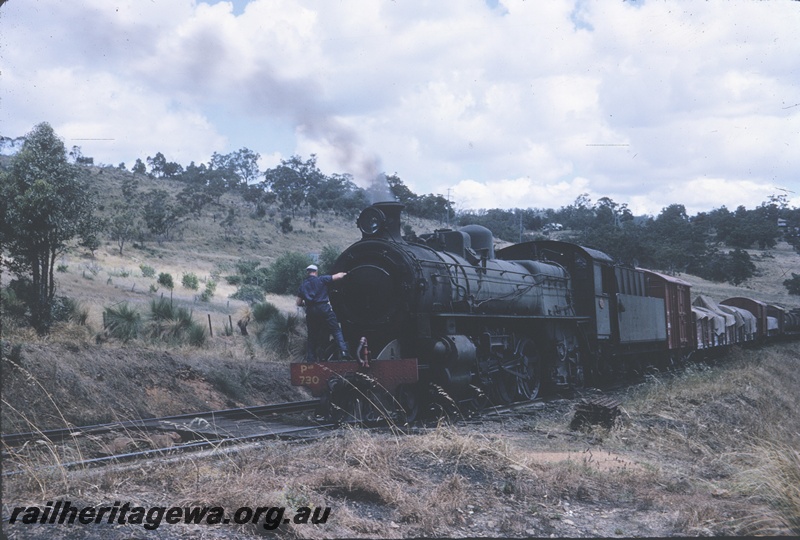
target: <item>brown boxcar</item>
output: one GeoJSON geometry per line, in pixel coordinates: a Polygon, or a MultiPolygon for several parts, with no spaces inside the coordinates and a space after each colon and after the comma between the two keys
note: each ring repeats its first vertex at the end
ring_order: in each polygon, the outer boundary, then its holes
{"type": "Polygon", "coordinates": [[[641,270],[645,273],[647,280],[647,292],[648,296],[664,299],[665,305],[665,311],[667,327],[667,346],[670,351],[696,348],[696,335],[693,324],[691,308],[691,284],[680,279],[649,270],[641,270]]]}

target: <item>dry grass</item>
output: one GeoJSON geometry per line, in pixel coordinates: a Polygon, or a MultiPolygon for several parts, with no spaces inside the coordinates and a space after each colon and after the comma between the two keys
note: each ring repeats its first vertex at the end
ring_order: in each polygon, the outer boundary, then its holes
{"type": "Polygon", "coordinates": [[[660,473],[671,480],[667,489],[690,496],[675,524],[681,530],[701,533],[708,530],[739,534],[767,533],[772,534],[796,531],[798,511],[797,482],[797,452],[787,451],[800,445],[800,412],[796,398],[796,389],[800,383],[800,345],[791,344],[750,351],[734,351],[723,364],[711,367],[703,365],[692,366],[680,376],[654,380],[631,393],[625,405],[628,415],[623,427],[612,434],[607,443],[619,448],[627,448],[658,466],[660,473]]]}
{"type": "MultiPolygon", "coordinates": [[[[797,529],[797,453],[800,416],[796,399],[800,344],[733,352],[727,360],[715,366],[695,365],[677,377],[655,377],[624,395],[625,418],[613,430],[569,431],[571,404],[555,402],[541,411],[500,422],[488,419],[480,426],[442,426],[409,436],[351,428],[323,441],[305,445],[272,443],[229,455],[90,472],[68,471],[60,465],[96,451],[96,447],[39,443],[5,460],[28,471],[4,481],[4,499],[20,505],[67,498],[75,503],[105,504],[109,498],[149,505],[209,504],[233,508],[245,505],[330,506],[334,516],[325,527],[286,526],[276,533],[287,537],[516,536],[576,536],[587,534],[610,536],[786,534],[797,529]]],[[[285,359],[266,361],[243,345],[243,338],[214,338],[208,349],[99,345],[68,332],[22,345],[14,358],[4,353],[3,428],[13,431],[131,418],[292,399],[285,359]]],[[[95,443],[145,448],[163,445],[163,441],[145,441],[137,434],[124,434],[95,443]]],[[[264,530],[252,525],[236,529],[236,535],[262,535],[264,530]]],[[[227,537],[233,529],[200,531],[206,538],[227,537]]]]}
{"type": "MultiPolygon", "coordinates": [[[[146,504],[244,506],[329,506],[333,517],[324,527],[284,525],[276,532],[279,536],[308,538],[438,536],[628,536],[786,533],[796,530],[797,500],[797,452],[790,439],[797,430],[797,407],[781,412],[783,394],[798,382],[785,379],[793,372],[797,378],[797,345],[784,345],[775,350],[738,352],[730,363],[710,368],[695,367],[680,377],[657,379],[631,391],[625,402],[626,418],[617,428],[586,433],[568,431],[570,407],[557,402],[539,413],[499,422],[488,420],[481,426],[441,426],[406,436],[394,432],[346,429],[325,440],[306,445],[281,442],[252,446],[238,453],[116,469],[109,468],[96,473],[52,470],[14,477],[4,486],[4,496],[22,504],[64,497],[94,505],[112,498],[146,504]],[[784,424],[766,428],[757,418],[784,424]]],[[[247,525],[236,529],[243,537],[265,533],[258,525],[247,525]]],[[[226,537],[232,530],[206,530],[207,537],[226,537]]]]}
{"type": "Polygon", "coordinates": [[[792,427],[800,431],[800,425],[796,413],[796,389],[799,382],[797,359],[791,357],[796,353],[797,345],[775,345],[764,349],[748,351],[737,349],[730,352],[722,363],[712,367],[706,364],[691,365],[680,376],[656,379],[649,384],[631,392],[630,399],[626,407],[652,419],[648,427],[655,429],[661,428],[677,437],[694,441],[694,445],[705,445],[708,454],[724,447],[736,448],[744,440],[781,440],[792,436],[792,427]]]}
{"type": "Polygon", "coordinates": [[[112,344],[97,345],[84,333],[79,341],[68,332],[30,341],[25,345],[4,341],[2,388],[2,428],[5,433],[31,430],[33,426],[43,429],[108,422],[120,419],[133,419],[239,406],[281,402],[303,398],[303,391],[288,385],[289,371],[287,359],[268,355],[252,341],[241,336],[209,338],[207,347],[200,349],[191,346],[171,347],[140,341],[128,345],[112,344]]]}
{"type": "Polygon", "coordinates": [[[755,467],[740,474],[737,486],[741,492],[767,504],[770,510],[762,515],[748,515],[743,520],[743,526],[749,533],[758,535],[781,534],[788,532],[796,536],[800,534],[800,452],[797,447],[765,441],[752,447],[750,454],[755,467]]]}

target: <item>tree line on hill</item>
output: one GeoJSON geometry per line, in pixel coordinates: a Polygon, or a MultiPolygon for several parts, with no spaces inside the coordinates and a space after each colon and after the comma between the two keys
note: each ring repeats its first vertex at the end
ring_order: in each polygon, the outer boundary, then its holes
{"type": "Polygon", "coordinates": [[[689,216],[683,204],[671,204],[655,216],[634,216],[625,204],[619,204],[606,196],[593,203],[585,193],[572,204],[557,209],[494,210],[459,213],[458,225],[483,224],[504,240],[518,242],[531,237],[524,231],[534,231],[534,238],[543,238],[555,230],[564,230],[560,238],[605,252],[621,263],[664,271],[668,273],[689,273],[714,281],[728,281],[737,285],[752,276],[755,268],[746,249],[755,248],[763,250],[774,248],[779,240],[784,239],[800,251],[800,208],[790,208],[786,195],[773,196],[751,211],[740,205],[733,213],[724,207],[689,216]]]}
{"type": "MultiPolygon", "coordinates": [[[[110,208],[99,207],[88,180],[87,167],[95,163],[75,146],[68,154],[63,142],[48,123],[41,123],[26,136],[20,150],[0,172],[0,201],[2,265],[18,277],[3,290],[13,286],[28,307],[27,316],[34,328],[45,333],[53,322],[56,285],[54,274],[56,258],[75,242],[94,253],[105,237],[115,241],[121,255],[127,243],[138,240],[169,241],[185,221],[200,214],[207,205],[219,205],[222,195],[235,194],[251,205],[253,218],[272,216],[276,208],[283,214],[278,228],[286,234],[293,230],[291,220],[301,214],[313,223],[321,212],[353,217],[373,201],[391,198],[404,204],[407,214],[458,226],[478,224],[488,227],[497,237],[512,242],[545,237],[558,230],[561,238],[604,251],[622,263],[671,272],[687,272],[717,281],[740,283],[752,275],[755,268],[745,248],[770,249],[783,237],[800,252],[800,209],[789,207],[786,195],[774,196],[751,211],[742,206],[732,212],[723,207],[689,217],[683,205],[673,203],[656,216],[634,216],[626,204],[620,204],[605,196],[593,203],[585,193],[571,204],[557,209],[497,209],[455,212],[452,203],[441,195],[413,193],[396,174],[387,176],[366,189],[358,186],[350,174],[325,174],[318,168],[314,154],[308,160],[295,155],[262,172],[258,166],[260,155],[246,148],[227,154],[214,153],[208,163],[183,165],[167,160],[163,153],[137,161],[123,178],[122,197],[111,203],[110,208]],[[177,180],[183,185],[175,197],[166,189],[141,190],[141,177],[177,180]]],[[[228,206],[220,224],[224,237],[235,235],[239,209],[228,206]]],[[[800,293],[800,274],[785,283],[791,294],[800,293]]],[[[127,172],[124,162],[116,167],[127,172]]],[[[404,230],[413,236],[410,226],[404,230]]]]}
{"type": "MultiPolygon", "coordinates": [[[[497,237],[510,242],[524,241],[532,232],[545,236],[555,230],[569,230],[566,239],[604,251],[621,262],[673,272],[687,272],[716,281],[729,281],[737,285],[751,276],[755,269],[745,249],[756,247],[763,250],[773,248],[782,237],[800,250],[800,209],[790,208],[786,195],[773,196],[751,211],[740,205],[733,213],[725,207],[689,216],[682,204],[669,205],[657,216],[634,216],[626,204],[603,197],[592,203],[587,194],[579,195],[573,204],[556,209],[496,209],[456,212],[451,201],[439,194],[417,195],[396,175],[385,175],[386,186],[393,199],[404,204],[409,215],[456,225],[481,224],[492,230],[497,237]]],[[[245,148],[228,155],[214,154],[208,165],[190,164],[185,170],[178,164],[167,162],[161,154],[147,158],[149,172],[139,159],[133,170],[149,176],[182,179],[188,184],[178,197],[181,209],[199,212],[205,204],[218,199],[225,192],[238,192],[256,207],[256,215],[263,216],[273,203],[293,218],[302,211],[313,220],[322,211],[353,217],[372,201],[380,200],[383,184],[361,189],[348,174],[324,175],[317,166],[314,154],[307,161],[296,155],[263,173],[258,170],[258,154],[245,148]]],[[[291,232],[290,220],[284,219],[282,231],[291,232]]],[[[180,218],[162,220],[170,224],[180,218]]]]}

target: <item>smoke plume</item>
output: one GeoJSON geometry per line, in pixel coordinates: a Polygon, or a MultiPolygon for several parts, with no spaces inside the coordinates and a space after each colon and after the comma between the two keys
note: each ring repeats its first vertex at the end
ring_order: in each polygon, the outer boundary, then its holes
{"type": "Polygon", "coordinates": [[[338,172],[351,174],[357,185],[366,190],[371,202],[394,200],[387,183],[379,157],[366,149],[360,137],[351,127],[344,124],[321,98],[322,92],[315,80],[283,79],[276,76],[274,70],[268,67],[263,67],[252,77],[253,81],[249,84],[251,106],[257,107],[267,115],[277,115],[288,117],[304,136],[321,143],[331,149],[333,158],[339,168],[338,172]]]}

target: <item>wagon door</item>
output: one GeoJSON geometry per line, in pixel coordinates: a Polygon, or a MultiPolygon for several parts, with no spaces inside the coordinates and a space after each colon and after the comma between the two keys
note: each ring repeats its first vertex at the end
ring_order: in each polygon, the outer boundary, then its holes
{"type": "Polygon", "coordinates": [[[611,324],[611,306],[609,300],[610,296],[603,286],[604,282],[604,271],[603,265],[594,260],[593,265],[594,280],[595,313],[597,328],[597,335],[598,339],[608,339],[611,335],[612,331],[611,324]]]}

